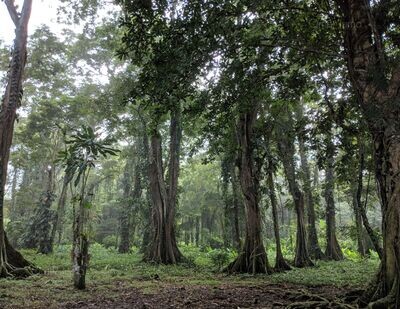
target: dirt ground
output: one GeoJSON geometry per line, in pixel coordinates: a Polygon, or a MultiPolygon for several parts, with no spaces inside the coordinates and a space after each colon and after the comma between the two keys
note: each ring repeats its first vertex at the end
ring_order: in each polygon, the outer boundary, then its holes
{"type": "MultiPolygon", "coordinates": [[[[138,308],[142,309],[153,308],[267,308],[358,308],[353,305],[345,304],[344,300],[349,291],[329,286],[307,287],[290,284],[271,284],[262,286],[248,286],[242,287],[225,285],[217,287],[195,286],[187,287],[183,286],[177,287],[165,287],[157,293],[151,294],[146,294],[137,289],[122,289],[115,287],[108,295],[119,295],[110,299],[106,295],[84,301],[74,302],[68,302],[60,304],[59,308],[71,309],[80,308],[101,308],[108,309],[119,308],[123,309],[128,308],[138,308]]],[[[352,300],[348,297],[347,302],[352,300]]]]}

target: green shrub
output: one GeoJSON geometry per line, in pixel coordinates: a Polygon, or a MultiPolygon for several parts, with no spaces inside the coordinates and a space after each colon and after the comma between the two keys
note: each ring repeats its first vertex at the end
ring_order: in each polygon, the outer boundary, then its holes
{"type": "Polygon", "coordinates": [[[235,252],[229,249],[215,249],[207,253],[210,259],[212,264],[217,270],[221,270],[226,266],[227,266],[230,261],[234,259],[236,255],[235,252]]]}
{"type": "Polygon", "coordinates": [[[343,248],[342,250],[345,257],[345,258],[356,262],[362,260],[362,258],[360,254],[356,251],[349,248],[343,248]]]}
{"type": "Polygon", "coordinates": [[[108,235],[102,240],[102,244],[103,244],[105,248],[109,248],[113,247],[116,248],[118,246],[117,239],[116,235],[108,235]]]}

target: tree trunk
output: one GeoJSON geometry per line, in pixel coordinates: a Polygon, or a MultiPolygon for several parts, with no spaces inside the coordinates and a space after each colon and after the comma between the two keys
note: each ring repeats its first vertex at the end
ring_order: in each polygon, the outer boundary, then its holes
{"type": "MultiPolygon", "coordinates": [[[[366,211],[366,207],[362,203],[361,199],[363,184],[363,172],[365,164],[364,151],[364,146],[363,142],[359,139],[360,146],[359,147],[359,158],[358,156],[359,166],[357,188],[354,194],[353,201],[355,209],[356,220],[359,248],[360,246],[360,242],[365,255],[365,248],[362,224],[363,224],[373,244],[376,251],[382,260],[383,252],[380,242],[379,237],[375,232],[371,226],[368,219],[366,211]]],[[[368,195],[365,199],[367,200],[368,195]]]]}
{"type": "Polygon", "coordinates": [[[282,253],[280,237],[279,226],[279,221],[277,207],[277,202],[275,192],[272,158],[269,155],[268,162],[268,166],[267,179],[268,189],[272,210],[274,229],[274,233],[276,245],[276,257],[274,270],[279,271],[290,270],[291,268],[284,258],[282,253]]]}
{"type": "Polygon", "coordinates": [[[142,245],[141,243],[140,253],[146,253],[148,252],[151,241],[152,224],[153,220],[152,215],[151,194],[149,189],[150,185],[149,181],[150,167],[149,159],[150,157],[150,151],[149,140],[147,134],[147,128],[145,120],[141,116],[139,111],[139,116],[141,117],[143,133],[141,146],[140,148],[140,156],[143,158],[140,161],[141,176],[144,188],[147,188],[145,197],[145,201],[143,210],[143,214],[145,219],[143,230],[142,245]]]}
{"type": "Polygon", "coordinates": [[[19,171],[16,167],[14,167],[14,171],[12,183],[11,192],[11,203],[9,217],[11,222],[15,221],[17,217],[16,207],[17,203],[17,189],[16,191],[18,177],[19,171]]]}
{"type": "MultiPolygon", "coordinates": [[[[85,233],[84,229],[84,225],[86,221],[86,217],[85,204],[89,202],[89,194],[87,197],[85,192],[89,171],[88,171],[82,175],[80,193],[80,198],[77,213],[74,208],[73,244],[72,252],[73,274],[73,279],[74,287],[81,290],[86,288],[86,284],[85,279],[88,265],[89,257],[88,250],[89,246],[89,242],[85,233]]],[[[89,189],[88,192],[92,192],[89,189]]]]}
{"type": "Polygon", "coordinates": [[[33,272],[23,268],[33,266],[22,257],[22,256],[11,247],[5,235],[4,226],[4,202],[5,188],[10,150],[13,134],[17,108],[20,106],[21,99],[23,91],[22,86],[23,75],[27,56],[27,29],[32,6],[32,0],[25,0],[22,7],[21,13],[18,13],[13,1],[4,0],[11,18],[15,25],[15,32],[16,36],[14,42],[9,71],[7,77],[7,83],[1,106],[0,117],[0,200],[0,277],[16,275],[28,275],[33,272]]]}
{"type": "Polygon", "coordinates": [[[316,226],[316,219],[314,203],[314,198],[312,193],[311,176],[310,170],[308,162],[305,144],[304,137],[302,131],[298,136],[301,165],[304,187],[305,199],[305,203],[307,211],[307,218],[308,222],[307,226],[308,234],[308,247],[310,256],[315,259],[323,259],[325,258],[324,254],[319,246],[318,237],[316,226]]]}
{"type": "Polygon", "coordinates": [[[240,200],[238,179],[237,176],[235,164],[233,164],[235,163],[231,164],[231,182],[233,198],[233,240],[236,248],[239,253],[240,250],[242,245],[241,242],[240,232],[239,217],[239,210],[242,209],[242,201],[240,200]]]}
{"type": "Polygon", "coordinates": [[[288,127],[281,127],[279,131],[278,146],[279,151],[283,164],[286,177],[288,182],[290,194],[291,194],[293,199],[297,218],[297,223],[296,244],[294,265],[297,267],[305,267],[314,265],[309,256],[306,238],[306,230],[304,208],[304,196],[300,189],[296,179],[294,158],[295,152],[294,145],[294,141],[289,139],[292,132],[289,131],[292,129],[291,117],[289,115],[289,122],[282,125],[288,127]]]}
{"type": "MultiPolygon", "coordinates": [[[[398,308],[400,304],[400,164],[400,123],[399,119],[400,109],[400,66],[397,61],[389,64],[385,61],[386,50],[382,42],[383,32],[387,30],[382,24],[378,24],[373,15],[368,1],[360,0],[336,0],[343,16],[344,28],[344,45],[346,49],[349,75],[365,120],[367,120],[373,141],[375,156],[375,171],[381,203],[382,211],[383,254],[380,271],[375,282],[373,282],[360,301],[362,306],[371,301],[370,308],[398,308]]],[[[398,47],[393,47],[392,53],[398,52],[398,47]]],[[[378,22],[382,23],[386,20],[385,15],[378,22]]],[[[386,10],[381,10],[383,15],[387,14],[386,10]]]]}
{"type": "MultiPolygon", "coordinates": [[[[119,253],[128,253],[130,249],[130,226],[132,197],[132,191],[131,182],[132,184],[131,175],[131,170],[132,166],[128,160],[125,166],[122,182],[123,198],[122,205],[120,205],[120,219],[119,217],[120,225],[120,238],[118,250],[119,253]]],[[[135,169],[135,174],[137,173],[135,169]]]]}
{"type": "Polygon", "coordinates": [[[59,199],[58,200],[57,209],[54,217],[53,224],[51,232],[51,244],[54,245],[57,232],[58,230],[58,244],[60,244],[62,236],[64,218],[65,214],[65,207],[67,198],[67,194],[68,186],[70,182],[72,179],[72,177],[68,175],[64,175],[63,182],[59,199]]]}
{"type": "Polygon", "coordinates": [[[180,122],[180,110],[171,113],[170,136],[170,148],[168,176],[168,189],[164,176],[164,172],[162,160],[162,152],[161,137],[155,128],[153,131],[150,140],[150,165],[149,169],[150,191],[153,207],[153,231],[152,240],[147,253],[143,258],[147,261],[166,264],[174,264],[180,262],[182,256],[177,246],[174,227],[175,211],[177,200],[177,189],[179,172],[180,148],[182,128],[180,122]]]}
{"type": "Polygon", "coordinates": [[[359,202],[361,202],[358,198],[359,194],[358,193],[360,186],[358,182],[356,188],[352,188],[352,200],[355,219],[356,230],[357,244],[357,250],[362,257],[366,256],[366,251],[363,234],[363,227],[362,218],[359,209],[360,205],[359,202]]]}
{"type": "Polygon", "coordinates": [[[352,187],[353,203],[353,207],[355,218],[357,242],[357,250],[363,258],[366,254],[366,250],[364,240],[362,219],[361,212],[362,205],[361,200],[362,193],[363,187],[363,174],[365,166],[364,151],[364,145],[360,138],[358,138],[359,147],[358,160],[358,177],[357,182],[352,187]]]}
{"type": "Polygon", "coordinates": [[[198,215],[195,220],[195,225],[196,223],[195,230],[195,243],[198,248],[200,245],[200,232],[201,234],[200,227],[200,218],[198,215]]]}
{"type": "Polygon", "coordinates": [[[231,195],[228,190],[231,176],[229,166],[232,160],[229,155],[225,155],[222,159],[221,166],[221,191],[224,202],[224,218],[222,226],[223,228],[223,235],[224,247],[229,248],[233,242],[234,237],[232,237],[234,228],[233,225],[233,210],[232,212],[233,204],[233,199],[231,195]]]}
{"type": "Polygon", "coordinates": [[[239,173],[240,183],[244,199],[246,210],[246,224],[245,239],[243,247],[236,260],[231,263],[227,268],[228,272],[253,273],[269,273],[271,272],[261,235],[261,216],[259,206],[259,179],[255,168],[254,157],[254,133],[253,129],[257,114],[257,107],[252,110],[241,114],[239,120],[237,127],[237,136],[239,147],[239,173]]]}
{"type": "Polygon", "coordinates": [[[327,259],[338,260],[343,260],[343,255],[340,246],[337,240],[336,233],[336,218],[335,213],[334,190],[334,146],[331,140],[332,136],[328,134],[327,141],[326,165],[325,174],[326,172],[325,184],[325,190],[324,194],[326,205],[326,233],[327,245],[325,254],[327,259]]]}
{"type": "Polygon", "coordinates": [[[36,227],[38,235],[38,252],[44,254],[48,254],[52,252],[53,248],[51,240],[51,223],[52,219],[51,206],[54,199],[54,179],[54,165],[47,170],[48,176],[47,187],[41,198],[41,200],[39,204],[38,223],[36,227]]]}

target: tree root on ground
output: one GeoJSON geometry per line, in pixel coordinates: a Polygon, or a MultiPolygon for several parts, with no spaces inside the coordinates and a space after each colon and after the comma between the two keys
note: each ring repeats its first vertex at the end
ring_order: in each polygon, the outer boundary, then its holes
{"type": "Polygon", "coordinates": [[[312,294],[304,290],[293,292],[288,292],[288,299],[296,301],[285,308],[289,309],[312,308],[343,309],[353,309],[358,308],[354,305],[348,304],[336,299],[330,300],[326,298],[319,295],[312,294]]]}
{"type": "Polygon", "coordinates": [[[4,236],[4,243],[0,250],[0,278],[4,278],[8,277],[15,278],[25,278],[30,276],[34,274],[45,273],[41,270],[28,261],[16,250],[11,246],[5,234],[4,236]]]}

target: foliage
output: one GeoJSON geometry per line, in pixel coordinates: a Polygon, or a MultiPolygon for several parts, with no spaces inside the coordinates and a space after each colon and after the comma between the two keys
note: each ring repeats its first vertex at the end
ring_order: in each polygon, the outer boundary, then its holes
{"type": "Polygon", "coordinates": [[[95,161],[101,157],[105,158],[109,155],[117,155],[118,150],[111,148],[110,146],[113,142],[111,138],[99,139],[99,133],[97,133],[89,126],[82,126],[82,128],[70,136],[65,142],[67,145],[67,149],[59,153],[59,160],[65,165],[65,173],[68,175],[74,175],[75,178],[74,185],[77,186],[81,180],[81,176],[86,175],[86,172],[95,166],[95,161]]]}

